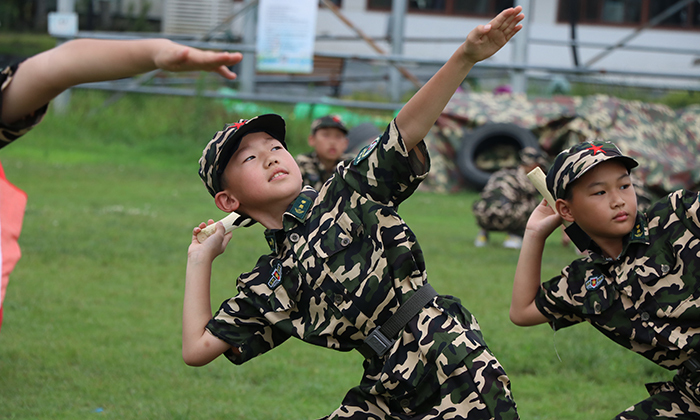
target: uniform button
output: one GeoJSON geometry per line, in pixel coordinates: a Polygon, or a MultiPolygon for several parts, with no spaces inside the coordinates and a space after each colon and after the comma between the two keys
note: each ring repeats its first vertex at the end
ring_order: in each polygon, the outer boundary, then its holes
{"type": "Polygon", "coordinates": [[[405,409],[406,408],[409,406],[410,402],[410,400],[408,399],[404,399],[400,401],[400,406],[405,409]]]}
{"type": "Polygon", "coordinates": [[[662,274],[665,275],[670,271],[670,267],[666,264],[662,264],[661,267],[662,274]]]}
{"type": "Polygon", "coordinates": [[[290,241],[294,243],[298,242],[300,238],[300,235],[297,233],[291,233],[289,237],[290,241]]]}
{"type": "Polygon", "coordinates": [[[334,298],[334,301],[336,305],[340,305],[344,301],[343,296],[342,294],[336,294],[334,298]]]}
{"type": "Polygon", "coordinates": [[[594,309],[596,313],[599,313],[601,310],[601,306],[600,302],[595,302],[594,305],[594,309]]]}
{"type": "Polygon", "coordinates": [[[345,247],[346,246],[351,242],[349,238],[345,237],[341,239],[341,245],[345,247]]]}
{"type": "Polygon", "coordinates": [[[647,312],[643,312],[641,315],[642,322],[643,321],[648,321],[650,317],[648,313],[647,312]]]}

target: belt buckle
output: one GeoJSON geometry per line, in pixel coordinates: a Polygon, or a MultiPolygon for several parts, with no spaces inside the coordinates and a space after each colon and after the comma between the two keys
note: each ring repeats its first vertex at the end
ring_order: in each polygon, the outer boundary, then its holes
{"type": "Polygon", "coordinates": [[[395,340],[388,338],[383,334],[381,333],[380,328],[375,328],[367,337],[364,341],[379,357],[383,356],[394,344],[395,340]]]}

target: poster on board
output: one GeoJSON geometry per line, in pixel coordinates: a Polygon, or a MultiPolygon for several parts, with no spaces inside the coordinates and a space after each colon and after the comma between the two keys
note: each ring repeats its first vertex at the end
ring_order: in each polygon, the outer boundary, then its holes
{"type": "Polygon", "coordinates": [[[318,0],[260,0],[258,6],[258,17],[256,43],[257,52],[256,71],[263,72],[311,73],[313,69],[313,58],[318,4],[318,0]]]}

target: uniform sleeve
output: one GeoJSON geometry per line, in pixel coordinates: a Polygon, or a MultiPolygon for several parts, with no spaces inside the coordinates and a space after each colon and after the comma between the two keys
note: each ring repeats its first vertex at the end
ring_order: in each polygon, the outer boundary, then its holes
{"type": "MultiPolygon", "coordinates": [[[[0,148],[4,147],[23,135],[29,131],[38,124],[43,118],[48,108],[48,103],[42,107],[24,118],[17,121],[10,125],[5,125],[0,122],[0,148]]],[[[4,91],[10,84],[19,64],[4,68],[0,73],[0,90],[4,91]]],[[[4,105],[3,101],[3,95],[0,93],[0,111],[4,105]]]]}
{"type": "Polygon", "coordinates": [[[535,303],[540,312],[547,317],[553,329],[558,330],[581,322],[585,320],[575,313],[576,303],[570,292],[569,276],[570,266],[566,266],[560,275],[542,284],[538,294],[535,299],[535,303]]]}
{"type": "MultiPolygon", "coordinates": [[[[679,229],[687,229],[695,238],[700,237],[700,202],[698,192],[683,190],[679,190],[669,194],[668,198],[673,214],[664,218],[664,213],[669,213],[661,211],[657,212],[650,209],[649,214],[654,214],[654,217],[661,226],[666,226],[667,229],[675,229],[673,221],[675,217],[680,223],[679,229]]],[[[649,224],[656,222],[653,218],[649,224]]]]}
{"type": "Polygon", "coordinates": [[[288,317],[296,305],[292,298],[297,293],[292,290],[298,287],[293,278],[283,276],[281,266],[277,272],[274,262],[268,256],[264,256],[259,261],[254,271],[241,275],[238,280],[239,292],[236,296],[223,302],[217,312],[206,327],[212,334],[241,351],[239,356],[230,351],[224,354],[234,364],[241,364],[280,345],[290,337],[291,322],[288,317]]]}
{"type": "Polygon", "coordinates": [[[345,186],[365,196],[369,196],[373,201],[389,205],[396,206],[411,195],[427,175],[430,165],[428,153],[424,141],[419,142],[413,150],[407,150],[394,120],[389,125],[383,135],[364,147],[353,160],[345,162],[338,167],[338,175],[343,181],[345,186]],[[421,154],[424,158],[424,164],[419,158],[421,154]]]}

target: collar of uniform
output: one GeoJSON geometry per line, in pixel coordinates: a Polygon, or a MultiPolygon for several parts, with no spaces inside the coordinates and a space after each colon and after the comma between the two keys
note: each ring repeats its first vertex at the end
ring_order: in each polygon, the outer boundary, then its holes
{"type": "MultiPolygon", "coordinates": [[[[629,234],[623,238],[623,247],[620,255],[625,255],[630,245],[634,243],[643,244],[649,244],[649,236],[647,223],[644,215],[639,211],[636,216],[635,224],[629,234]]],[[[598,245],[593,241],[591,239],[589,249],[592,253],[591,258],[595,263],[601,263],[610,261],[612,260],[602,256],[602,251],[598,245]]]]}
{"type": "Polygon", "coordinates": [[[306,185],[299,195],[288,208],[284,216],[291,216],[299,222],[303,222],[312,206],[318,194],[312,187],[306,185]]]}
{"type": "Polygon", "coordinates": [[[311,186],[305,186],[299,195],[289,207],[285,213],[285,218],[283,221],[283,229],[266,229],[264,234],[269,247],[274,254],[280,249],[286,234],[285,232],[290,230],[298,223],[304,221],[318,194],[311,186]]]}

